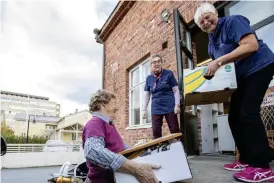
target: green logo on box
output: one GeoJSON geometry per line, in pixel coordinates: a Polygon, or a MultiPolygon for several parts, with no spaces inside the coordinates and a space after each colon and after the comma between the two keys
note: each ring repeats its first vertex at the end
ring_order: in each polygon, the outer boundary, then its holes
{"type": "Polygon", "coordinates": [[[225,68],[226,73],[227,72],[231,72],[232,69],[230,65],[226,65],[225,68]]]}

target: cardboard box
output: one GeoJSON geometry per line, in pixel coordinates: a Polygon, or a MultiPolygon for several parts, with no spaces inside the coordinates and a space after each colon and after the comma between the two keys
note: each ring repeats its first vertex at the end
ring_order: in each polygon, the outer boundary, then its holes
{"type": "MultiPolygon", "coordinates": [[[[154,152],[149,155],[143,157],[139,157],[135,159],[134,158],[133,161],[160,165],[162,166],[159,170],[154,170],[155,175],[160,182],[164,183],[168,183],[173,182],[180,181],[192,178],[192,176],[187,160],[182,143],[181,142],[177,142],[170,145],[170,149],[166,151],[158,152],[160,153],[154,152]]],[[[132,175],[119,172],[115,172],[115,176],[116,182],[121,183],[139,183],[139,181],[133,176],[132,175]]]]}
{"type": "Polygon", "coordinates": [[[215,103],[219,103],[228,102],[232,93],[234,92],[237,87],[235,68],[234,63],[230,63],[232,64],[227,64],[219,68],[215,74],[215,75],[211,80],[207,80],[203,77],[206,72],[206,66],[201,67],[197,67],[193,70],[189,69],[184,69],[184,84],[185,102],[187,106],[192,105],[202,105],[215,103]]]}

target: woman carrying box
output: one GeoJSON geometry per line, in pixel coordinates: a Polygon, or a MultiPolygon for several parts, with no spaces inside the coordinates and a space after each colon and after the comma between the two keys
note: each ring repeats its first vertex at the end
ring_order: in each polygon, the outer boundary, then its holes
{"type": "Polygon", "coordinates": [[[204,32],[208,33],[209,39],[208,49],[209,54],[213,61],[208,64],[206,76],[213,76],[220,66],[233,62],[235,63],[236,74],[238,86],[237,90],[231,95],[230,107],[228,121],[237,147],[240,153],[239,161],[224,166],[226,170],[242,171],[235,173],[233,177],[238,180],[246,182],[260,182],[272,179],[274,175],[269,165],[272,159],[265,128],[260,116],[260,106],[266,91],[271,81],[274,74],[274,54],[264,42],[257,37],[255,32],[251,29],[249,20],[245,17],[240,15],[235,15],[218,18],[218,13],[212,4],[207,3],[203,3],[197,10],[194,17],[195,22],[204,32]]]}
{"type": "Polygon", "coordinates": [[[86,160],[86,164],[89,170],[88,177],[84,183],[115,183],[114,171],[118,171],[123,172],[135,176],[138,181],[142,183],[157,183],[159,182],[153,173],[153,169],[158,169],[161,167],[157,165],[139,163],[135,162],[126,158],[118,153],[124,150],[126,146],[123,141],[115,127],[112,120],[114,116],[114,112],[116,111],[115,104],[115,96],[113,93],[103,90],[98,90],[91,98],[89,106],[90,112],[92,112],[92,117],[87,123],[84,128],[82,137],[84,152],[86,160]]]}

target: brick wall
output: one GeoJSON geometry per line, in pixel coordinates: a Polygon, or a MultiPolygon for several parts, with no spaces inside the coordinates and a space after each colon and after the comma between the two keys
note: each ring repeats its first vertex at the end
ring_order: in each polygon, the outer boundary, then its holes
{"type": "MultiPolygon", "coordinates": [[[[173,21],[173,8],[179,8],[179,10],[187,22],[190,22],[193,18],[195,11],[200,2],[194,1],[149,1],[143,2],[137,1],[110,35],[105,42],[106,55],[105,72],[105,81],[104,86],[106,90],[114,91],[116,94],[118,99],[116,102],[118,109],[116,116],[116,125],[124,140],[131,145],[135,143],[140,139],[145,138],[151,138],[152,134],[151,128],[145,129],[127,130],[129,122],[129,70],[141,62],[152,53],[160,53],[163,57],[165,61],[164,68],[172,70],[177,77],[177,70],[175,48],[175,41],[173,21]],[[166,8],[171,12],[170,23],[163,22],[161,19],[161,12],[166,8]],[[162,51],[162,43],[168,41],[168,47],[162,51]]],[[[163,124],[163,136],[169,133],[166,123],[163,124]]],[[[195,50],[195,45],[192,46],[195,50]]]]}

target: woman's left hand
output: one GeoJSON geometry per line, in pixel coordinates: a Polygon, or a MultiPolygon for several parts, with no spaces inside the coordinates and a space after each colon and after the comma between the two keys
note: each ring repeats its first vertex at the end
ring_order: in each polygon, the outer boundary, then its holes
{"type": "Polygon", "coordinates": [[[205,76],[214,76],[216,72],[219,68],[220,67],[218,63],[218,60],[213,60],[215,61],[212,61],[208,64],[205,76]]]}

